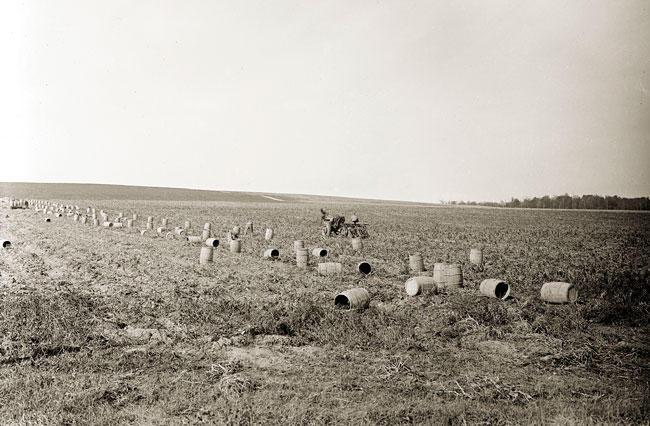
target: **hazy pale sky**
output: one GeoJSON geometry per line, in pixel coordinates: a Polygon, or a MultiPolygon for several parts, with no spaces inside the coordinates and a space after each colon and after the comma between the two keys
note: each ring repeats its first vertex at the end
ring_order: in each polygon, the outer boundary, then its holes
{"type": "Polygon", "coordinates": [[[5,1],[0,2],[0,181],[87,182],[269,192],[304,193],[422,201],[455,200],[505,200],[513,196],[592,193],[627,196],[650,196],[650,1],[575,0],[531,1],[433,1],[254,1],[71,0],[5,1]]]}

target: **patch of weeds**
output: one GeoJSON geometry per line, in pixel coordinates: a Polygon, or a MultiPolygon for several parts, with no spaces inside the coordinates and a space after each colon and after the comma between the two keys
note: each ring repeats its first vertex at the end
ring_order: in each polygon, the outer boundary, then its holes
{"type": "Polygon", "coordinates": [[[102,307],[98,307],[95,300],[87,296],[71,291],[67,291],[46,296],[35,294],[15,296],[7,296],[3,298],[0,313],[0,335],[3,336],[0,347],[0,355],[5,357],[4,362],[18,361],[27,358],[33,358],[56,355],[66,352],[76,352],[93,340],[101,341],[95,329],[101,315],[102,307]]]}
{"type": "Polygon", "coordinates": [[[584,313],[584,317],[589,320],[605,324],[640,326],[650,326],[650,270],[633,270],[629,267],[612,271],[604,271],[602,279],[592,283],[586,289],[585,294],[594,294],[593,302],[588,305],[584,313]]]}
{"type": "Polygon", "coordinates": [[[309,337],[312,331],[319,328],[325,315],[325,311],[323,307],[317,304],[312,300],[301,300],[303,301],[283,304],[270,305],[259,307],[255,317],[254,325],[250,331],[254,334],[270,334],[294,337],[309,337]]]}

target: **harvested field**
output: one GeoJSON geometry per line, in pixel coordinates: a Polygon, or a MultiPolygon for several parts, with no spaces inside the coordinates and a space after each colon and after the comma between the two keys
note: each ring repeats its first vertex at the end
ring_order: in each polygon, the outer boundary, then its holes
{"type": "Polygon", "coordinates": [[[77,200],[71,204],[105,210],[112,219],[121,211],[127,219],[138,213],[134,228],[107,228],[83,224],[63,215],[45,224],[42,212],[12,209],[0,202],[0,238],[12,241],[10,248],[0,250],[0,420],[9,424],[281,424],[649,424],[650,399],[650,215],[640,213],[526,210],[284,202],[101,201],[77,200]],[[403,285],[410,277],[409,254],[420,252],[429,276],[436,261],[462,264],[465,287],[453,292],[408,297],[403,285]],[[140,232],[149,216],[168,219],[171,230],[190,219],[193,228],[186,235],[200,235],[206,221],[222,242],[215,250],[213,264],[199,265],[200,244],[140,232]],[[349,239],[321,236],[319,208],[348,215],[357,214],[370,230],[360,252],[353,251],[349,239]],[[543,282],[567,281],[579,289],[577,304],[556,305],[543,303],[538,295],[543,282]],[[371,296],[370,308],[363,311],[334,309],[335,294],[355,287],[367,288],[371,296]],[[296,268],[292,241],[305,240],[305,248],[325,247],[330,254],[320,261],[311,256],[308,270],[296,268]],[[479,283],[486,278],[500,278],[509,284],[512,298],[504,301],[480,296],[479,283]],[[254,235],[242,236],[242,253],[229,252],[225,232],[250,220],[254,223],[254,235]],[[318,261],[342,263],[343,274],[318,275],[318,261]],[[468,257],[472,247],[483,247],[484,267],[472,266],[468,257]],[[355,271],[361,259],[373,265],[367,277],[355,271]],[[278,261],[262,257],[267,248],[280,249],[278,261]],[[274,228],[271,242],[263,239],[266,227],[274,228]]]}

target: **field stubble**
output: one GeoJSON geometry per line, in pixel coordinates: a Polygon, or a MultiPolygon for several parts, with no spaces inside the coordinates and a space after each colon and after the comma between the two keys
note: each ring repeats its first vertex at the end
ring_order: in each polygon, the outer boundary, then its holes
{"type": "Polygon", "coordinates": [[[115,214],[140,215],[135,228],[108,229],[84,225],[63,217],[44,224],[41,213],[0,208],[0,236],[11,239],[12,247],[0,253],[0,420],[10,424],[216,423],[493,424],[624,424],[648,422],[650,346],[648,342],[650,215],[633,213],[511,210],[389,206],[190,202],[76,201],[115,214]],[[407,297],[403,286],[408,277],[408,255],[419,251],[430,276],[434,262],[462,263],[465,287],[456,293],[407,297]],[[199,245],[140,234],[148,215],[168,218],[171,228],[191,219],[195,236],[208,221],[222,243],[215,251],[214,264],[198,265],[199,245]],[[349,215],[354,212],[371,226],[361,254],[352,251],[349,240],[320,236],[319,207],[349,215]],[[318,276],[313,257],[308,271],[296,268],[292,246],[295,239],[304,239],[306,248],[325,247],[331,252],[326,260],[344,264],[341,276],[318,276]],[[539,287],[546,281],[569,281],[579,288],[578,304],[548,305],[539,301],[539,287]],[[371,293],[371,307],[363,312],[335,310],[332,301],[337,292],[360,285],[371,293]],[[506,301],[484,298],[477,291],[483,278],[501,278],[510,284],[513,297],[506,301]],[[243,237],[242,254],[230,253],[223,241],[228,228],[254,222],[255,235],[243,237]],[[468,257],[471,247],[484,247],[485,267],[471,267],[468,257]],[[358,260],[370,261],[374,271],[367,278],[353,272],[358,260]],[[275,262],[261,257],[266,248],[279,248],[281,258],[275,262]],[[265,227],[274,228],[273,240],[264,241],[265,227]]]}

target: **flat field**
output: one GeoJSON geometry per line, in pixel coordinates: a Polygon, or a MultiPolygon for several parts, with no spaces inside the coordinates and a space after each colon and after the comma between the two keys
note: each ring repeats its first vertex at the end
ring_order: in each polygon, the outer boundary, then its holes
{"type": "Polygon", "coordinates": [[[650,424],[650,214],[628,212],[555,211],[377,205],[80,200],[67,203],[104,209],[112,219],[118,212],[140,215],[135,228],[110,229],[81,224],[66,216],[44,223],[44,214],[29,210],[12,210],[0,202],[0,238],[12,240],[12,248],[0,249],[0,424],[443,424],[447,425],[486,424],[650,424]],[[213,265],[198,265],[200,245],[138,233],[148,217],[167,218],[172,228],[191,220],[196,236],[208,221],[221,240],[232,226],[254,221],[254,235],[244,237],[240,255],[218,246],[213,265]],[[463,265],[464,287],[456,292],[407,297],[403,283],[409,278],[408,255],[419,251],[430,276],[434,262],[455,262],[463,265]],[[331,213],[357,214],[371,232],[361,252],[353,252],[348,239],[320,236],[320,207],[331,213]],[[344,264],[341,276],[318,276],[314,257],[307,271],[296,268],[292,246],[295,239],[303,239],[307,248],[324,247],[330,250],[329,260],[344,264]],[[577,304],[548,305],[538,298],[541,284],[551,281],[570,281],[580,290],[577,304]],[[362,286],[371,294],[371,307],[363,311],[334,309],[334,297],[339,291],[362,286]],[[501,278],[510,284],[513,298],[504,301],[482,297],[477,289],[484,278],[501,278]],[[471,247],[484,247],[485,268],[472,268],[468,258],[471,247]],[[354,272],[358,260],[369,261],[374,271],[366,277],[354,272]],[[263,259],[264,249],[280,248],[280,260],[263,259]],[[276,231],[270,243],[263,239],[267,225],[276,231]]]}

